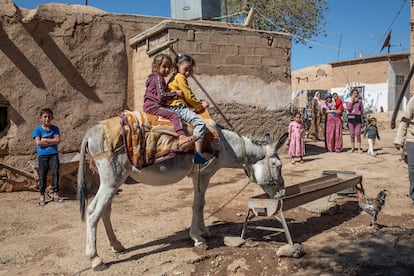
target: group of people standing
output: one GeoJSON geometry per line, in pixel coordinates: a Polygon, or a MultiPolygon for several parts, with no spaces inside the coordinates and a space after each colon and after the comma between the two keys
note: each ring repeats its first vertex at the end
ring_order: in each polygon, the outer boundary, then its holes
{"type": "MultiPolygon", "coordinates": [[[[344,113],[345,109],[342,101],[339,97],[337,93],[326,93],[323,100],[320,92],[316,92],[311,102],[311,112],[312,120],[310,128],[308,132],[307,137],[312,139],[325,141],[325,147],[328,152],[343,152],[343,137],[342,128],[344,121],[344,113]]],[[[350,100],[345,103],[347,114],[347,120],[351,143],[351,147],[350,152],[355,152],[362,153],[361,140],[361,128],[363,121],[363,113],[364,111],[363,102],[359,97],[359,93],[357,89],[352,89],[350,100]]],[[[289,150],[289,154],[292,158],[291,163],[296,163],[295,158],[300,158],[299,161],[303,163],[303,156],[305,152],[304,140],[305,132],[302,122],[301,114],[298,112],[294,114],[294,119],[290,124],[288,130],[290,139],[289,150]]],[[[365,129],[364,136],[368,135],[368,154],[375,155],[373,149],[375,141],[379,137],[375,118],[371,118],[369,122],[369,126],[365,129]]]]}

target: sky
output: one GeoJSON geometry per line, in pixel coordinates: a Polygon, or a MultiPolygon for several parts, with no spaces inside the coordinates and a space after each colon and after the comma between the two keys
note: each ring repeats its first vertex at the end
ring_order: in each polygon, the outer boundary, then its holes
{"type": "MultiPolygon", "coordinates": [[[[410,0],[328,0],[328,12],[324,15],[326,23],[325,33],[313,38],[305,45],[292,42],[291,66],[293,70],[315,65],[364,57],[375,56],[387,53],[387,48],[380,50],[388,32],[391,30],[390,53],[409,51],[410,9],[410,0]]],[[[88,0],[88,5],[96,7],[111,13],[134,14],[171,17],[170,6],[170,0],[141,0],[137,1],[129,0],[88,0]]],[[[71,4],[85,4],[85,0],[14,0],[16,5],[24,8],[33,9],[38,5],[53,2],[71,4]]]]}

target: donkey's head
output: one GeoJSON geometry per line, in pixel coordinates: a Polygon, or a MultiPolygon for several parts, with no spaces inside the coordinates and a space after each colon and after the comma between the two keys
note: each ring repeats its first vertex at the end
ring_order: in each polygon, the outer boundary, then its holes
{"type": "Polygon", "coordinates": [[[266,141],[262,142],[262,146],[264,153],[264,157],[251,164],[251,169],[247,171],[251,179],[252,180],[262,187],[263,190],[272,198],[278,198],[284,195],[284,180],[281,173],[282,163],[279,157],[277,152],[279,149],[285,142],[289,134],[285,133],[278,141],[276,144],[272,144],[270,140],[270,136],[266,135],[266,141]]]}

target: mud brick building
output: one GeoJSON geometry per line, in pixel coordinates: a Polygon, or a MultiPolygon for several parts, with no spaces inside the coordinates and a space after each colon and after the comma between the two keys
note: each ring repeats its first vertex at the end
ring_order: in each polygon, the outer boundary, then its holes
{"type": "MultiPolygon", "coordinates": [[[[241,26],[207,21],[170,20],[164,18],[134,15],[112,14],[89,6],[57,4],[40,5],[34,10],[23,9],[15,5],[12,0],[0,0],[0,161],[22,169],[27,168],[27,161],[35,159],[35,146],[31,137],[34,126],[39,124],[38,113],[42,107],[51,107],[55,113],[55,124],[61,128],[62,141],[59,147],[62,154],[78,153],[82,136],[87,129],[101,120],[114,116],[124,109],[141,109],[146,79],[151,70],[153,54],[163,51],[172,55],[176,52],[189,54],[195,57],[197,66],[195,77],[204,89],[192,80],[190,84],[200,98],[206,98],[205,89],[214,104],[212,111],[220,124],[234,129],[243,134],[259,138],[269,132],[275,140],[286,130],[291,91],[290,64],[291,36],[284,34],[245,29],[241,26]]],[[[76,172],[70,168],[70,174],[66,178],[68,186],[72,187],[76,172]]]]}

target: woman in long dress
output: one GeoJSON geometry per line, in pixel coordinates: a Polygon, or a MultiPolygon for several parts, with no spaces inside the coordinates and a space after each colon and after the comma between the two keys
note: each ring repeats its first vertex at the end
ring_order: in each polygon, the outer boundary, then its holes
{"type": "Polygon", "coordinates": [[[330,152],[342,152],[342,123],[341,118],[337,115],[343,111],[336,109],[335,103],[332,99],[332,95],[328,92],[325,96],[325,102],[323,106],[324,111],[326,115],[325,140],[325,145],[326,149],[330,152]]]}
{"type": "Polygon", "coordinates": [[[321,99],[321,94],[318,90],[313,98],[311,104],[311,108],[312,120],[311,124],[307,137],[312,139],[321,140],[323,135],[323,130],[321,125],[322,117],[322,107],[320,99],[321,99]]]}

